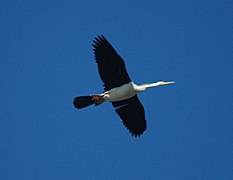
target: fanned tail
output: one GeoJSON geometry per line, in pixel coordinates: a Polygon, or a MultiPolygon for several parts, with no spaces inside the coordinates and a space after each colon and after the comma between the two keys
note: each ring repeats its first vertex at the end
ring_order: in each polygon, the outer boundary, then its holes
{"type": "Polygon", "coordinates": [[[93,104],[95,104],[95,106],[97,106],[104,102],[104,101],[101,95],[91,95],[89,96],[81,96],[75,97],[73,103],[75,107],[76,108],[80,109],[84,108],[93,104]]]}
{"type": "Polygon", "coordinates": [[[76,108],[81,109],[91,105],[94,104],[94,101],[93,101],[91,96],[78,96],[80,97],[75,97],[73,103],[75,107],[76,108]]]}

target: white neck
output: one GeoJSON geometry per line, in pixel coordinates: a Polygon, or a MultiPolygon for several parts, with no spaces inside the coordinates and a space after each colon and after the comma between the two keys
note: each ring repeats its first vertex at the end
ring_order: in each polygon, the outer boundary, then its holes
{"type": "Polygon", "coordinates": [[[134,84],[134,87],[135,91],[140,92],[144,91],[148,88],[156,87],[159,86],[169,84],[175,83],[173,81],[171,82],[167,82],[159,81],[155,83],[150,83],[139,85],[134,84]]]}
{"type": "Polygon", "coordinates": [[[141,85],[145,87],[145,88],[149,88],[158,86],[162,85],[161,84],[160,80],[159,82],[146,84],[141,85]]]}
{"type": "Polygon", "coordinates": [[[144,91],[148,88],[159,86],[159,82],[155,82],[157,83],[152,83],[148,84],[150,83],[146,84],[138,85],[134,84],[134,87],[135,91],[140,92],[144,91]]]}

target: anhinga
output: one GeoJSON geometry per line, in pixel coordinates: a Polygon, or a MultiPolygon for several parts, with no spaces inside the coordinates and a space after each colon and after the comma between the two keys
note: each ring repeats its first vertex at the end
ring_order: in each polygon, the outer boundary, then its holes
{"type": "Polygon", "coordinates": [[[83,108],[92,104],[99,105],[104,102],[108,101],[111,102],[116,112],[120,117],[122,119],[123,123],[128,129],[132,135],[136,137],[141,135],[146,129],[146,123],[144,107],[140,102],[136,93],[144,91],[148,88],[169,84],[173,83],[175,82],[165,82],[161,81],[154,83],[138,85],[131,81],[126,69],[125,64],[123,60],[117,53],[111,45],[103,35],[101,35],[93,41],[93,47],[95,59],[97,63],[100,77],[104,84],[104,93],[91,95],[87,96],[80,96],[75,98],[73,102],[74,106],[79,109],[83,108]]]}

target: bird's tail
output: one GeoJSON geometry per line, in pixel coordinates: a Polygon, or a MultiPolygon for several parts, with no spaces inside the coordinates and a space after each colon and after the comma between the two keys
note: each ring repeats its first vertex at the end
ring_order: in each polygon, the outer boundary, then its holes
{"type": "Polygon", "coordinates": [[[102,97],[104,96],[98,95],[90,95],[88,96],[81,96],[75,97],[73,103],[75,107],[76,108],[80,109],[84,108],[93,104],[95,104],[95,106],[97,106],[104,102],[104,101],[102,97]]]}

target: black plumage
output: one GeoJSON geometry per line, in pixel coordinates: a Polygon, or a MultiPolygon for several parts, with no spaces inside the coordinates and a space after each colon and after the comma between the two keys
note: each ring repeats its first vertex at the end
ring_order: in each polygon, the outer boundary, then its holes
{"type": "MultiPolygon", "coordinates": [[[[100,77],[104,84],[104,90],[107,91],[115,87],[118,87],[131,81],[126,69],[124,61],[117,53],[115,50],[102,34],[93,41],[94,53],[95,59],[97,63],[100,77]]],[[[122,101],[112,102],[112,104],[120,118],[122,119],[124,125],[125,125],[132,135],[136,137],[141,135],[146,129],[146,125],[145,112],[143,106],[140,102],[136,94],[131,98],[122,101]]]]}
{"type": "Polygon", "coordinates": [[[124,61],[123,60],[117,53],[115,50],[102,34],[101,35],[93,41],[94,53],[95,59],[97,63],[100,77],[104,84],[104,90],[106,91],[111,89],[115,87],[118,87],[131,81],[129,76],[126,70],[124,61]]]}

